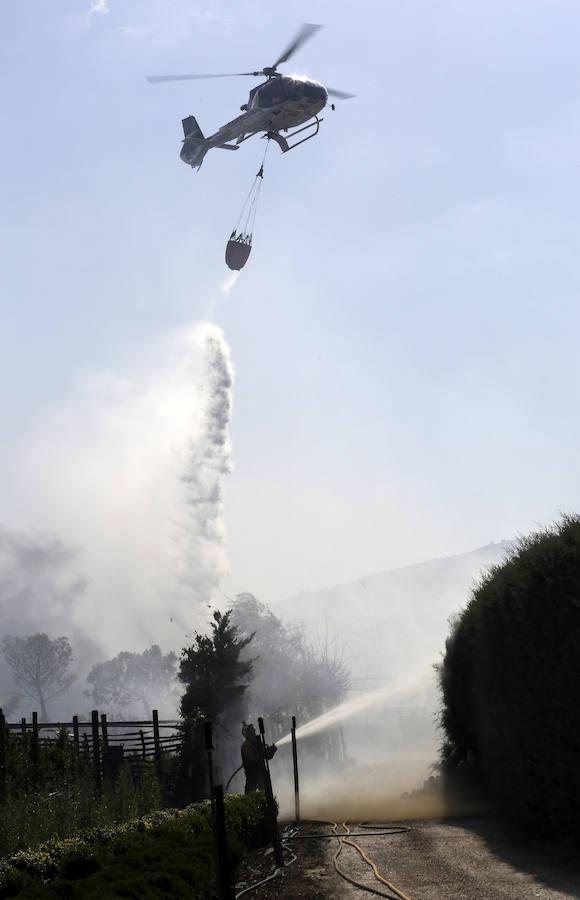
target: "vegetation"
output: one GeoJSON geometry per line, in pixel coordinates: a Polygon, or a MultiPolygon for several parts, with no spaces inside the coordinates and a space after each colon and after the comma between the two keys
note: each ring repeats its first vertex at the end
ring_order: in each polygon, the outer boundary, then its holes
{"type": "Polygon", "coordinates": [[[42,720],[48,719],[46,702],[66,691],[76,676],[70,673],[72,661],[72,649],[68,638],[63,636],[51,640],[46,633],[37,633],[24,638],[9,635],[3,639],[2,647],[5,658],[12,671],[15,680],[19,688],[39,703],[42,720]]]}
{"type": "Polygon", "coordinates": [[[238,717],[241,722],[240,704],[252,675],[253,660],[241,660],[241,653],[253,640],[253,635],[240,638],[237,627],[231,623],[231,611],[223,614],[216,610],[213,614],[209,635],[196,633],[192,645],[182,651],[178,676],[185,688],[180,707],[183,723],[183,746],[180,791],[189,800],[201,799],[205,795],[206,781],[206,759],[203,726],[206,721],[210,721],[219,728],[225,728],[225,722],[238,717]]]}
{"type": "MultiPolygon", "coordinates": [[[[251,646],[242,652],[243,659],[251,653],[253,660],[253,678],[244,697],[244,718],[255,719],[259,714],[266,720],[269,734],[275,739],[288,732],[292,715],[296,715],[299,722],[308,721],[339,703],[345,697],[349,684],[349,674],[341,653],[326,632],[315,646],[306,641],[303,628],[286,624],[248,592],[237,596],[231,610],[231,620],[242,637],[252,636],[251,646]]],[[[320,759],[335,755],[340,742],[335,730],[329,729],[312,739],[312,749],[320,759]]]]}
{"type": "Polygon", "coordinates": [[[195,633],[193,644],[182,651],[178,678],[186,686],[181,701],[181,715],[196,719],[209,719],[215,722],[228,710],[238,702],[247,689],[252,670],[252,661],[242,661],[239,656],[252,640],[254,634],[240,639],[237,628],[231,621],[231,611],[223,614],[217,611],[213,613],[210,635],[195,633]]]}
{"type": "Polygon", "coordinates": [[[36,753],[31,753],[30,735],[26,738],[13,736],[8,740],[6,766],[8,777],[4,801],[1,806],[0,825],[0,858],[48,839],[60,839],[68,837],[83,829],[114,824],[159,809],[163,803],[163,792],[153,762],[138,760],[139,768],[134,770],[126,761],[113,777],[104,777],[101,795],[96,797],[91,761],[81,752],[79,756],[64,729],[55,740],[40,745],[36,753]]]}
{"type": "Polygon", "coordinates": [[[158,645],[153,645],[142,653],[122,652],[112,659],[101,662],[93,666],[86,680],[90,687],[84,692],[95,708],[107,709],[109,717],[126,714],[127,709],[138,705],[141,712],[149,719],[152,708],[165,707],[171,700],[171,694],[175,683],[177,656],[172,652],[164,655],[158,645]]]}
{"type": "MultiPolygon", "coordinates": [[[[207,802],[186,809],[158,812],[113,828],[96,828],[69,840],[49,842],[32,851],[20,853],[0,863],[0,898],[84,898],[97,900],[120,897],[142,900],[167,896],[175,899],[208,898],[215,896],[215,881],[211,805],[207,802]]],[[[265,826],[266,808],[263,794],[257,792],[247,797],[232,795],[225,797],[226,824],[231,861],[237,866],[246,848],[259,843],[265,826]]]]}
{"type": "MultiPolygon", "coordinates": [[[[182,747],[179,757],[164,755],[159,768],[153,761],[125,756],[125,763],[114,752],[103,751],[103,790],[97,797],[89,744],[81,740],[80,752],[64,728],[55,741],[9,732],[6,766],[8,777],[3,796],[0,790],[0,857],[48,840],[66,839],[83,829],[110,826],[168,806],[182,806],[208,796],[204,724],[211,720],[225,779],[239,766],[242,719],[264,716],[270,742],[288,730],[292,713],[304,722],[340,700],[348,686],[348,675],[339,654],[332,652],[328,640],[315,649],[306,642],[301,628],[289,627],[250,594],[242,594],[229,612],[214,612],[208,633],[195,634],[191,644],[183,649],[178,665],[175,653],[164,654],[156,644],[140,654],[124,652],[91,668],[88,695],[96,707],[105,708],[110,718],[137,703],[148,716],[153,701],[177,691],[176,675],[181,685],[182,747]]],[[[40,661],[42,710],[49,699],[70,680],[72,652],[67,638],[52,641],[44,634],[5,640],[6,654],[33,673],[34,660],[40,661]]],[[[321,761],[333,753],[331,731],[312,739],[318,743],[310,748],[321,761]]]]}
{"type": "Polygon", "coordinates": [[[442,758],[447,772],[468,769],[477,772],[497,810],[539,833],[559,834],[579,831],[580,795],[580,675],[580,517],[567,516],[555,527],[520,540],[516,549],[503,565],[492,568],[475,590],[466,608],[453,625],[439,673],[443,699],[441,720],[445,735],[442,758]]]}

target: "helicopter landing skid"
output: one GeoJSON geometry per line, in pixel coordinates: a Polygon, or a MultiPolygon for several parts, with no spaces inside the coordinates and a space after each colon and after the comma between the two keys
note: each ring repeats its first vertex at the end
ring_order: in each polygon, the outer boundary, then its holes
{"type": "Polygon", "coordinates": [[[314,116],[314,121],[309,123],[298,129],[288,134],[287,137],[283,137],[278,131],[269,131],[263,137],[267,138],[276,142],[284,154],[317,135],[319,131],[320,125],[323,120],[318,118],[318,116],[314,116]],[[298,141],[292,144],[287,143],[289,140],[303,132],[311,130],[314,129],[310,134],[298,141]]]}

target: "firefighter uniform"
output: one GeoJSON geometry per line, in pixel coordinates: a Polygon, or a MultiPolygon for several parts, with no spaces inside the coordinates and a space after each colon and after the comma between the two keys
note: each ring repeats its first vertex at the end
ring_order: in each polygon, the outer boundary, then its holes
{"type": "Polygon", "coordinates": [[[265,790],[265,781],[266,777],[265,760],[271,760],[277,750],[275,745],[266,746],[265,750],[260,738],[251,724],[242,729],[245,739],[241,748],[242,763],[246,777],[245,792],[247,794],[255,790],[265,790]]]}

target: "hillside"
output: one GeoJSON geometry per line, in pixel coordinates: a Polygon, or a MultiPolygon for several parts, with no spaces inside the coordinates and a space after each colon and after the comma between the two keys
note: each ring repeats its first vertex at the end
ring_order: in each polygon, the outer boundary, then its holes
{"type": "Polygon", "coordinates": [[[448,631],[448,619],[464,606],[472,586],[482,569],[501,561],[511,545],[508,541],[490,544],[471,552],[380,573],[318,591],[302,592],[278,604],[275,611],[286,620],[305,624],[312,641],[323,641],[327,638],[343,651],[354,680],[391,678],[440,657],[448,631]]]}

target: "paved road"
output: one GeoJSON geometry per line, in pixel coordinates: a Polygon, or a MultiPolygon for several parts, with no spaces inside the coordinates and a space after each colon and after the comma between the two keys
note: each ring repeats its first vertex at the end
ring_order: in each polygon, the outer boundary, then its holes
{"type": "MultiPolygon", "coordinates": [[[[580,862],[562,862],[562,853],[526,844],[525,840],[494,824],[483,820],[414,822],[410,832],[389,837],[357,839],[378,866],[382,874],[413,900],[528,900],[569,900],[580,897],[580,862]]],[[[352,848],[345,847],[340,862],[347,873],[369,885],[378,886],[367,866],[352,848]]],[[[351,900],[369,895],[332,877],[328,881],[329,895],[351,900]]],[[[332,867],[333,846],[327,846],[325,852],[327,865],[332,867]]]]}

